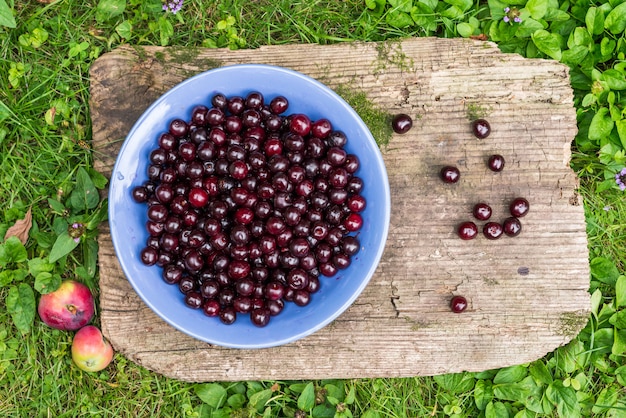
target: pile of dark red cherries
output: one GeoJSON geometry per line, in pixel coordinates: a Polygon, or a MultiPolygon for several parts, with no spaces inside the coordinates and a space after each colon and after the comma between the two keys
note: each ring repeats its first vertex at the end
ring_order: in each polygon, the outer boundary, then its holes
{"type": "Polygon", "coordinates": [[[213,95],[210,106],[198,105],[193,108],[190,120],[174,119],[158,139],[158,147],[150,152],[147,181],[131,190],[135,202],[147,203],[147,229],[149,236],[140,257],[143,264],[161,266],[163,281],[177,286],[184,295],[185,304],[227,324],[234,324],[239,314],[249,314],[252,324],[262,327],[283,310],[287,301],[302,307],[310,303],[311,297],[321,287],[320,276],[330,277],[347,268],[360,248],[358,233],[364,223],[361,214],[367,202],[362,195],[363,181],[356,173],[360,164],[357,156],[346,151],[347,137],[326,119],[311,120],[307,115],[299,113],[287,115],[289,101],[283,96],[274,97],[268,104],[261,92],[251,92],[245,96],[226,96],[220,93],[213,95]]]}

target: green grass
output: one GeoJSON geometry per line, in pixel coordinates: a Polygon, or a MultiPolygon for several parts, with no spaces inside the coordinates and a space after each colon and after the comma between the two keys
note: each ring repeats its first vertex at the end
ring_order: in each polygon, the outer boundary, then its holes
{"type": "MultiPolygon", "coordinates": [[[[177,16],[162,13],[159,0],[27,1],[0,0],[0,240],[9,227],[32,207],[34,223],[23,259],[0,254],[0,417],[220,417],[289,416],[384,417],[527,417],[626,416],[626,308],[626,239],[626,202],[623,192],[616,187],[614,175],[626,165],[626,97],[624,84],[626,41],[619,19],[626,19],[626,6],[621,0],[516,0],[523,24],[504,24],[504,1],[370,0],[303,1],[275,0],[186,1],[177,16]],[[498,370],[431,377],[287,382],[247,382],[192,384],[161,377],[118,355],[105,371],[88,375],[73,365],[69,353],[72,334],[49,329],[36,319],[15,323],[16,315],[7,304],[7,296],[21,283],[38,291],[41,281],[52,286],[63,278],[78,277],[97,291],[95,228],[106,210],[105,201],[81,206],[72,196],[82,197],[86,189],[105,187],[102,178],[92,171],[88,68],[99,55],[124,43],[186,47],[254,48],[264,45],[392,40],[409,36],[465,37],[486,33],[503,51],[559,60],[569,65],[580,131],[573,144],[572,166],[582,182],[579,192],[584,201],[592,272],[590,284],[594,309],[587,326],[571,343],[532,363],[498,370]],[[28,275],[28,260],[45,260],[73,221],[88,225],[78,247],[53,263],[50,277],[28,275]],[[15,28],[6,27],[9,7],[16,21],[15,28]]],[[[386,116],[348,89],[340,91],[384,137],[386,116]]]]}

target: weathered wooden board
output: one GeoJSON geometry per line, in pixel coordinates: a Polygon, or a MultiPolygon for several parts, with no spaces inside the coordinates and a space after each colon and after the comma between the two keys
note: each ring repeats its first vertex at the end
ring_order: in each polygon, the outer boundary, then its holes
{"type": "Polygon", "coordinates": [[[328,327],[293,344],[264,350],[240,350],[215,347],[188,337],[161,321],[137,296],[119,268],[105,224],[100,233],[100,265],[101,317],[103,331],[118,351],[139,364],[170,377],[192,381],[266,379],[304,379],[413,376],[491,369],[531,361],[570,341],[586,323],[589,311],[589,265],[583,208],[576,192],[576,175],[569,169],[570,145],[577,128],[567,68],[556,62],[503,54],[491,43],[457,39],[410,39],[393,43],[355,43],[330,46],[308,45],[275,46],[243,51],[123,47],[100,57],[91,68],[91,110],[93,125],[93,146],[98,170],[109,176],[118,151],[132,124],[154,99],[185,78],[218,65],[264,63],[284,66],[320,79],[332,87],[343,85],[366,93],[370,101],[391,114],[402,112],[414,115],[415,127],[405,135],[395,135],[383,152],[391,184],[392,206],[390,233],[382,261],[372,281],[353,306],[328,327]],[[524,218],[521,236],[491,241],[481,237],[468,243],[455,237],[455,225],[471,216],[471,206],[479,200],[491,203],[496,221],[505,218],[509,200],[522,195],[531,201],[531,212],[524,218]],[[494,130],[489,138],[480,142],[471,136],[467,115],[477,108],[486,112],[494,130]],[[449,188],[438,179],[437,171],[444,164],[455,164],[462,169],[462,182],[449,188]],[[485,158],[496,151],[508,158],[505,170],[497,175],[486,169],[485,158]],[[460,315],[449,312],[448,301],[458,293],[468,298],[469,309],[460,315]]]}

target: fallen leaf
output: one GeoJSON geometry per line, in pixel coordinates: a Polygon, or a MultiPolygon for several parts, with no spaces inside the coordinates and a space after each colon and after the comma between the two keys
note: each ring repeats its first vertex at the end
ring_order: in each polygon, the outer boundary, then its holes
{"type": "Polygon", "coordinates": [[[6,232],[4,239],[6,241],[10,236],[15,236],[25,245],[28,239],[28,235],[30,230],[32,226],[32,215],[30,207],[25,215],[24,219],[17,220],[6,232]]]}
{"type": "Polygon", "coordinates": [[[470,36],[470,38],[476,40],[486,41],[488,40],[488,36],[486,34],[482,34],[482,33],[478,35],[474,35],[470,36]]]}

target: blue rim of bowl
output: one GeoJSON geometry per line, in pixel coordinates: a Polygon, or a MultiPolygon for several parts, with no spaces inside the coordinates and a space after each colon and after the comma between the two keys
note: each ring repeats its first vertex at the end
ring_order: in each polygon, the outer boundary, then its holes
{"type": "MultiPolygon", "coordinates": [[[[315,79],[297,71],[278,66],[263,64],[236,64],[216,68],[200,73],[181,82],[163,94],[148,107],[137,120],[125,138],[113,168],[109,188],[109,201],[113,196],[116,180],[115,175],[118,171],[121,157],[129,144],[128,140],[149,116],[152,110],[156,108],[178,90],[195,81],[215,73],[236,69],[251,70],[268,70],[294,77],[299,78],[323,91],[344,107],[347,112],[352,114],[360,129],[367,133],[368,140],[374,143],[377,156],[375,161],[382,176],[383,196],[376,196],[383,199],[385,208],[384,219],[380,219],[383,223],[383,229],[380,235],[380,243],[371,258],[372,261],[360,285],[344,303],[335,309],[333,313],[315,325],[289,337],[270,341],[265,343],[241,344],[221,340],[216,335],[210,338],[205,335],[197,334],[165,315],[151,303],[149,299],[131,277],[130,269],[126,262],[126,258],[119,256],[120,243],[125,237],[119,236],[113,227],[110,228],[112,242],[118,260],[127,279],[135,291],[145,304],[164,321],[176,329],[196,339],[207,343],[229,348],[246,349],[254,349],[269,348],[283,345],[293,342],[310,335],[327,326],[349,308],[363,291],[375,273],[383,254],[389,230],[391,201],[388,177],[381,153],[369,129],[355,110],[340,96],[327,86],[315,79]]],[[[115,211],[115,205],[110,205],[108,211],[110,225],[117,215],[115,211]]],[[[190,309],[182,306],[180,308],[190,309]]]]}

